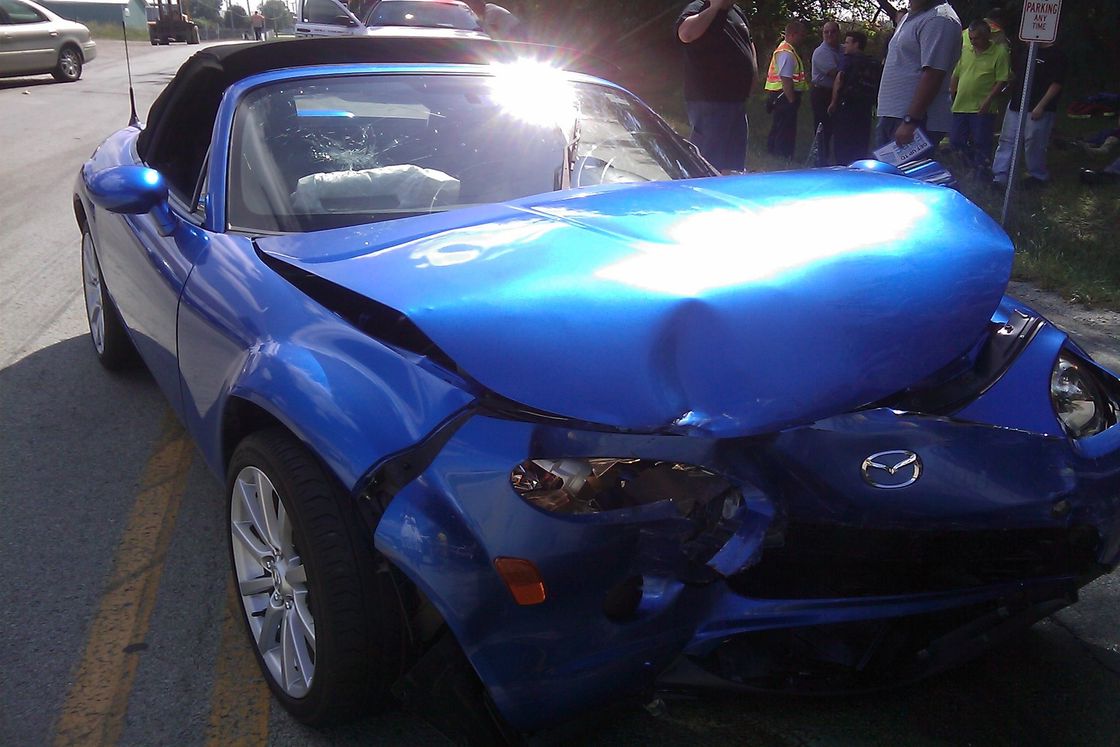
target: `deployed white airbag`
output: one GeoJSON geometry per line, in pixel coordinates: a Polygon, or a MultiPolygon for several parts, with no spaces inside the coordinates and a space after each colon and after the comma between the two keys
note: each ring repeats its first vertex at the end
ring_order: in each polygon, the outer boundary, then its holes
{"type": "Polygon", "coordinates": [[[292,197],[293,208],[298,212],[313,213],[346,212],[365,209],[388,209],[421,210],[457,204],[459,199],[460,181],[444,172],[411,164],[403,164],[358,170],[314,173],[300,178],[292,197]]]}

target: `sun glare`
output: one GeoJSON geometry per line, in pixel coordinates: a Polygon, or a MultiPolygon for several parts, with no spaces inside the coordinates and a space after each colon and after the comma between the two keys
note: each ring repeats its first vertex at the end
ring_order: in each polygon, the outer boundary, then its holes
{"type": "Polygon", "coordinates": [[[562,71],[541,62],[524,60],[513,63],[494,66],[495,74],[491,82],[494,101],[507,113],[530,124],[541,126],[557,126],[567,135],[571,134],[576,121],[577,107],[574,90],[562,71]]]}
{"type": "Polygon", "coordinates": [[[885,194],[870,198],[860,195],[840,195],[805,199],[795,204],[771,206],[753,210],[712,210],[685,216],[670,232],[665,243],[644,242],[639,252],[599,271],[596,276],[659,292],[692,295],[749,282],[772,279],[822,261],[843,256],[888,254],[898,251],[900,242],[929,210],[919,197],[885,194]],[[840,225],[858,225],[861,230],[846,233],[835,230],[840,225]],[[796,241],[789,238],[789,226],[798,226],[796,241]]]}

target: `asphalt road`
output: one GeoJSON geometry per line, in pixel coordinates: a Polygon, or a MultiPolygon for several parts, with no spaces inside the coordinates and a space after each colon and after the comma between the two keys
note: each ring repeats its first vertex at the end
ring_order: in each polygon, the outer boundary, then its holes
{"type": "MultiPolygon", "coordinates": [[[[87,339],[71,190],[77,170],[101,139],[128,120],[123,44],[105,41],[79,83],[57,86],[48,76],[0,82],[0,500],[0,745],[124,744],[129,745],[446,744],[438,734],[413,718],[395,713],[324,733],[304,729],[269,701],[229,603],[222,488],[205,470],[146,372],[110,377],[96,364],[87,339]]],[[[1120,745],[1120,580],[1115,573],[1084,589],[1082,602],[983,659],[960,670],[898,691],[855,698],[815,699],[734,696],[673,702],[659,719],[634,706],[615,707],[582,732],[545,735],[544,742],[599,745],[749,744],[753,745],[996,744],[1120,745]]],[[[1019,287],[1033,303],[1073,329],[1090,348],[1120,370],[1120,316],[1073,310],[1053,298],[1019,287]]],[[[142,115],[193,47],[131,45],[135,93],[142,115]]]]}

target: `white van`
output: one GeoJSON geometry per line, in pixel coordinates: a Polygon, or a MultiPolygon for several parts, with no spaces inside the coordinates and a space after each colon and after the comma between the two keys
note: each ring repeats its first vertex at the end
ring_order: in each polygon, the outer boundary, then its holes
{"type": "Polygon", "coordinates": [[[360,36],[386,34],[393,35],[404,34],[422,36],[430,35],[487,38],[479,19],[467,5],[459,0],[376,0],[372,3],[355,4],[352,9],[340,0],[299,0],[295,28],[295,36],[360,36]]]}

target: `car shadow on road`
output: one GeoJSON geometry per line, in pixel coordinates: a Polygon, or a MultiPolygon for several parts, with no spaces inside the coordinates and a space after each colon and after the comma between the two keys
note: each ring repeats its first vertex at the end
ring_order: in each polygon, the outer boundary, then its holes
{"type": "Polygon", "coordinates": [[[96,610],[103,590],[103,570],[110,563],[113,548],[136,495],[137,483],[167,408],[152,378],[142,368],[113,377],[98,365],[87,334],[43,347],[0,370],[0,411],[3,415],[3,447],[0,451],[0,552],[3,556],[5,603],[0,611],[6,674],[0,681],[0,702],[9,719],[0,717],[0,744],[45,744],[59,704],[65,694],[75,656],[82,650],[87,615],[96,610]]]}
{"type": "Polygon", "coordinates": [[[48,75],[45,77],[41,76],[31,77],[6,79],[0,80],[0,90],[19,88],[27,88],[45,85],[52,85],[58,82],[48,75]]]}
{"type": "Polygon", "coordinates": [[[684,744],[774,746],[813,744],[875,745],[880,744],[933,745],[958,744],[1017,745],[1073,744],[1104,747],[1117,745],[1115,725],[1120,722],[1120,673],[1106,663],[1115,661],[1115,654],[1080,640],[1052,621],[1044,621],[981,658],[958,669],[898,689],[856,696],[809,697],[772,694],[709,694],[696,699],[668,701],[666,714],[655,719],[639,709],[617,710],[581,743],[589,745],[675,745],[684,744]]]}

